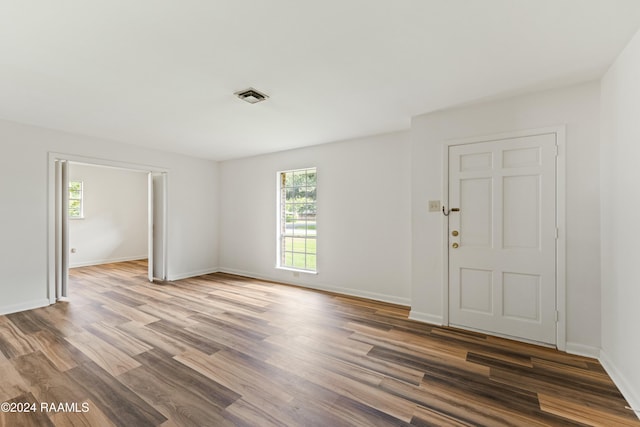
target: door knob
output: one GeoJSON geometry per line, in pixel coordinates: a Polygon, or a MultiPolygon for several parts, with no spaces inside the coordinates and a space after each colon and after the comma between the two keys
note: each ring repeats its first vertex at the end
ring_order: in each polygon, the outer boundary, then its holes
{"type": "Polygon", "coordinates": [[[453,248],[455,249],[459,247],[459,244],[456,242],[455,241],[452,245],[452,249],[453,248]]]}
{"type": "Polygon", "coordinates": [[[455,236],[454,237],[459,235],[459,232],[457,230],[453,230],[451,234],[453,235],[451,236],[455,236]]]}

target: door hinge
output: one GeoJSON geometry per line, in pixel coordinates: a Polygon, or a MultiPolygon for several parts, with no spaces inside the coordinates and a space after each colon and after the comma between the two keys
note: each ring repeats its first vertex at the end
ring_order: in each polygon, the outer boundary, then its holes
{"type": "Polygon", "coordinates": [[[556,226],[555,231],[555,239],[558,239],[559,237],[559,230],[556,226]]]}
{"type": "Polygon", "coordinates": [[[559,317],[560,315],[558,310],[556,310],[555,313],[555,321],[556,323],[559,322],[559,317]]]}
{"type": "Polygon", "coordinates": [[[559,149],[558,145],[555,145],[554,147],[555,153],[556,158],[559,154],[559,149]]]}

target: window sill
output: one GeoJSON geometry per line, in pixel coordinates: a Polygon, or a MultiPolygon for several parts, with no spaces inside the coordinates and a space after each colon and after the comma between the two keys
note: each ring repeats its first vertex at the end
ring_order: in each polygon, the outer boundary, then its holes
{"type": "Polygon", "coordinates": [[[276,266],[275,268],[279,270],[289,271],[313,275],[317,275],[319,273],[316,271],[306,270],[302,269],[298,269],[290,267],[288,267],[276,266]]]}

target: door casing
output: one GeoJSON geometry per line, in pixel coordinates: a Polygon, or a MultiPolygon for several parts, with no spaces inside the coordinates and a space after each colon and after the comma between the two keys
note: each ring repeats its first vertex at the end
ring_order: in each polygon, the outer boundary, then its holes
{"type": "MultiPolygon", "coordinates": [[[[556,347],[562,351],[566,351],[566,126],[561,126],[526,130],[444,141],[442,146],[443,170],[443,205],[449,209],[449,146],[486,142],[546,134],[555,134],[558,151],[558,155],[556,159],[556,222],[558,230],[558,237],[556,241],[556,310],[558,314],[558,319],[556,325],[556,347]]],[[[448,222],[445,218],[442,223],[442,248],[443,262],[442,279],[443,287],[442,291],[443,299],[442,304],[443,324],[449,326],[449,251],[448,222]]]]}

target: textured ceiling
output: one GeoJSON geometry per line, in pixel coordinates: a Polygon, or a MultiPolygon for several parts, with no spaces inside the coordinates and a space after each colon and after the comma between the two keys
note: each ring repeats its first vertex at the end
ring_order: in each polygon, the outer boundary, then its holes
{"type": "Polygon", "coordinates": [[[412,116],[486,98],[575,83],[600,77],[640,26],[640,0],[327,0],[311,2],[296,0],[69,0],[65,1],[7,0],[0,2],[0,118],[207,158],[223,160],[408,128],[412,116]],[[240,101],[232,93],[251,86],[270,95],[269,100],[253,105],[240,101]]]}

